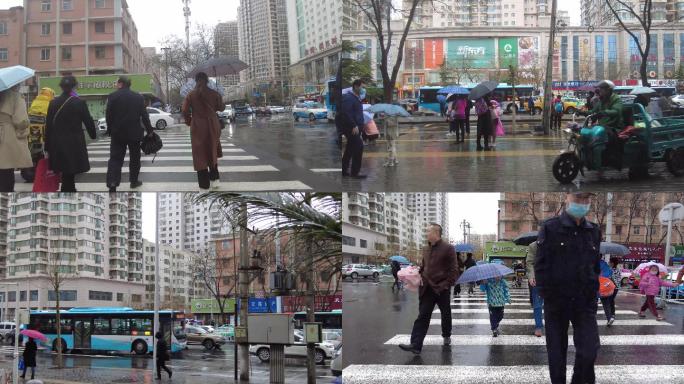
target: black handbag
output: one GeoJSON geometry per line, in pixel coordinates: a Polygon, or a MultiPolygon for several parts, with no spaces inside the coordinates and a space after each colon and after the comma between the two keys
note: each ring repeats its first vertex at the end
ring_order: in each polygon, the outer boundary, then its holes
{"type": "Polygon", "coordinates": [[[155,154],[152,163],[156,158],[156,154],[163,148],[163,144],[161,139],[159,135],[154,132],[150,135],[146,135],[143,139],[141,146],[142,151],[146,155],[155,154]]]}

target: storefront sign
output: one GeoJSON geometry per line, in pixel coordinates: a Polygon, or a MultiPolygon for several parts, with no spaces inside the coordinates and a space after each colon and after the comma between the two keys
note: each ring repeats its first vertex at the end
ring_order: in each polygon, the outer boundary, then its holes
{"type": "Polygon", "coordinates": [[[494,68],[494,39],[449,39],[447,49],[447,59],[450,65],[453,64],[457,68],[494,68]]]}
{"type": "Polygon", "coordinates": [[[654,260],[652,261],[662,262],[664,259],[664,245],[659,245],[640,243],[630,243],[626,246],[629,248],[630,252],[629,254],[624,256],[623,259],[627,259],[635,261],[647,261],[654,260]]]}
{"type": "MultiPolygon", "coordinates": [[[[103,75],[101,76],[76,76],[78,85],[75,91],[81,96],[95,96],[108,95],[117,90],[116,85],[118,79],[120,75],[103,75]]],[[[151,74],[128,74],[126,75],[131,81],[131,89],[136,92],[144,94],[155,94],[155,85],[151,74]]],[[[45,77],[39,79],[39,87],[48,87],[54,90],[57,94],[61,93],[59,85],[62,77],[45,77]]]]}
{"type": "MultiPolygon", "coordinates": [[[[338,310],[342,310],[342,295],[320,295],[315,297],[315,311],[326,312],[324,311],[338,310]]],[[[304,296],[284,296],[282,299],[283,312],[289,313],[305,311],[306,307],[307,298],[304,296]]]]}
{"type": "Polygon", "coordinates": [[[424,39],[425,61],[425,69],[434,69],[438,68],[443,64],[444,58],[444,39],[424,39]]]}
{"type": "Polygon", "coordinates": [[[526,258],[528,251],[528,246],[521,246],[517,245],[510,241],[498,241],[496,242],[485,242],[485,259],[490,260],[496,258],[526,258]]]}
{"type": "MultiPolygon", "coordinates": [[[[191,312],[194,314],[217,314],[221,312],[220,310],[219,303],[214,299],[195,299],[191,301],[191,312]]],[[[230,298],[225,300],[224,309],[224,313],[235,313],[235,298],[230,298]]]]}
{"type": "Polygon", "coordinates": [[[499,64],[500,68],[505,69],[509,68],[509,66],[518,67],[518,38],[498,38],[498,48],[499,64]]]}

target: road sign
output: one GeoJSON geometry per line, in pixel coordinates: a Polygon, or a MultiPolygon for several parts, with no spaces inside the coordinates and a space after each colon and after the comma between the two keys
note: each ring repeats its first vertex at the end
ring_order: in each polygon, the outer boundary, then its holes
{"type": "Polygon", "coordinates": [[[684,220],[684,206],[680,203],[671,203],[664,206],[659,213],[659,219],[662,225],[667,225],[672,219],[672,223],[675,224],[683,220],[684,220]]]}

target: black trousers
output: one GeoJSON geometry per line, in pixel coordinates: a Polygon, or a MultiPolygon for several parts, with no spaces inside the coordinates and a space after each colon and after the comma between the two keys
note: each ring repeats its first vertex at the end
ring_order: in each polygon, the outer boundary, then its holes
{"type": "Polygon", "coordinates": [[[457,141],[465,140],[465,128],[467,120],[463,119],[456,119],[455,122],[455,130],[457,138],[457,141]]]}
{"type": "Polygon", "coordinates": [[[569,321],[573,326],[573,339],[576,352],[574,369],[571,384],[595,384],[595,378],[594,365],[600,345],[596,319],[597,303],[596,297],[588,297],[580,296],[575,298],[559,297],[544,297],[544,313],[546,328],[546,339],[550,376],[552,384],[566,383],[566,371],[569,321]]]}
{"type": "Polygon", "coordinates": [[[465,119],[465,130],[467,134],[470,134],[470,113],[471,112],[467,111],[465,119]]]}
{"type": "Polygon", "coordinates": [[[503,306],[499,307],[495,307],[489,306],[488,308],[489,312],[491,331],[496,330],[504,316],[504,308],[503,306]]]}
{"type": "Polygon", "coordinates": [[[15,174],[14,176],[15,169],[0,169],[0,192],[14,192],[15,182],[15,174]]]}
{"type": "Polygon", "coordinates": [[[210,187],[210,182],[212,181],[219,180],[220,176],[218,169],[218,166],[214,167],[211,167],[207,170],[197,171],[198,179],[198,183],[200,188],[207,189],[210,187]]]}
{"type": "Polygon", "coordinates": [[[461,291],[461,286],[460,284],[456,284],[454,287],[454,292],[453,290],[454,296],[459,296],[461,291]]]}
{"type": "Polygon", "coordinates": [[[608,320],[612,317],[615,317],[615,299],[617,295],[619,290],[615,288],[613,295],[603,298],[603,297],[600,299],[603,306],[604,312],[606,316],[606,320],[608,320]]]}
{"type": "Polygon", "coordinates": [[[363,141],[360,134],[353,135],[349,132],[344,134],[347,138],[347,144],[342,159],[342,168],[343,174],[347,174],[351,162],[351,175],[355,176],[359,174],[361,167],[363,152],[363,141]]]}
{"type": "Polygon", "coordinates": [[[477,126],[477,147],[482,149],[481,140],[484,136],[484,147],[487,148],[489,147],[489,138],[491,134],[491,124],[490,111],[481,115],[478,115],[477,126]]]}
{"type": "Polygon", "coordinates": [[[141,156],[140,141],[135,141],[129,142],[116,140],[114,136],[112,136],[110,144],[110,158],[108,162],[107,181],[107,185],[111,187],[118,187],[121,181],[121,172],[124,162],[127,148],[129,152],[129,181],[134,182],[138,181],[141,165],[141,156]]]}
{"type": "Polygon", "coordinates": [[[429,285],[419,299],[419,313],[418,317],[415,321],[411,335],[411,344],[415,346],[418,350],[422,349],[424,339],[427,333],[435,304],[439,307],[441,315],[442,337],[450,337],[452,329],[452,322],[450,300],[450,289],[446,289],[439,294],[435,293],[429,285]]]}
{"type": "Polygon", "coordinates": [[[161,378],[161,372],[162,370],[166,371],[171,377],[171,370],[167,367],[166,366],[166,361],[163,359],[157,359],[156,361],[157,377],[160,378],[161,378]]]}
{"type": "Polygon", "coordinates": [[[75,175],[73,174],[64,174],[64,172],[61,176],[61,187],[60,191],[63,192],[78,192],[76,191],[75,182],[75,175]]]}
{"type": "Polygon", "coordinates": [[[553,112],[552,117],[552,122],[551,127],[560,130],[561,127],[562,113],[553,112]]]}

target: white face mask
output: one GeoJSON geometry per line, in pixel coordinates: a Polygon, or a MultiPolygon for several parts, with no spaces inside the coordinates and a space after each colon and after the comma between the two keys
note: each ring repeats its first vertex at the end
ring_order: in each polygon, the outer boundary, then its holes
{"type": "Polygon", "coordinates": [[[658,271],[648,271],[651,273],[649,274],[656,275],[658,274],[658,271]]]}

